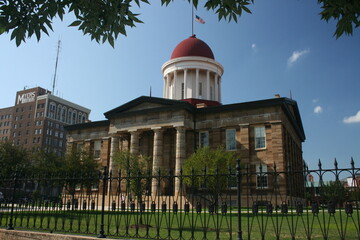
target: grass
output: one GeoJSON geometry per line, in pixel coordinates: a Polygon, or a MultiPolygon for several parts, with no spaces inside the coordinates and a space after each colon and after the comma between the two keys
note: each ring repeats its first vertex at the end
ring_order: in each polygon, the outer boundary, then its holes
{"type": "MultiPolygon", "coordinates": [[[[231,239],[237,238],[238,219],[236,210],[232,210],[225,214],[210,214],[203,211],[199,213],[194,212],[186,213],[182,211],[175,213],[168,211],[164,213],[160,211],[153,212],[147,211],[141,213],[137,211],[117,211],[105,211],[104,218],[104,226],[105,234],[109,237],[121,237],[163,239],[231,239]]],[[[275,213],[268,215],[264,213],[253,214],[246,209],[242,209],[241,218],[241,225],[244,239],[288,239],[292,239],[292,235],[299,239],[347,239],[360,239],[359,226],[359,210],[355,210],[351,216],[346,215],[344,211],[338,211],[333,215],[329,215],[326,211],[322,211],[316,216],[305,209],[302,215],[291,213],[284,214],[275,213]]],[[[48,209],[41,208],[32,210],[22,209],[15,209],[13,216],[13,222],[15,229],[27,229],[51,232],[85,234],[96,236],[100,233],[101,217],[101,211],[82,210],[48,209]]],[[[0,227],[6,227],[10,221],[10,211],[4,209],[0,214],[0,227]]]]}

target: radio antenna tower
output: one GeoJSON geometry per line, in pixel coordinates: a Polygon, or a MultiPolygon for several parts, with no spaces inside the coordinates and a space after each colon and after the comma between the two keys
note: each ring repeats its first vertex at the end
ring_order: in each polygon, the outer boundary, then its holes
{"type": "Polygon", "coordinates": [[[61,42],[59,39],[58,41],[57,54],[55,66],[55,70],[54,77],[53,81],[52,94],[54,94],[55,84],[57,71],[58,61],[59,54],[61,42]]]}

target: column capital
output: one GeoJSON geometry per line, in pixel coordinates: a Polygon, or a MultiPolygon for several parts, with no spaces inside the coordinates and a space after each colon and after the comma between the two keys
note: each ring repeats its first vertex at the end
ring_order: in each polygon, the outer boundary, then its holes
{"type": "Polygon", "coordinates": [[[175,126],[175,129],[179,132],[185,132],[186,129],[185,126],[175,126]]]}
{"type": "Polygon", "coordinates": [[[155,127],[150,129],[153,131],[159,133],[163,132],[165,129],[161,127],[155,127]]]}

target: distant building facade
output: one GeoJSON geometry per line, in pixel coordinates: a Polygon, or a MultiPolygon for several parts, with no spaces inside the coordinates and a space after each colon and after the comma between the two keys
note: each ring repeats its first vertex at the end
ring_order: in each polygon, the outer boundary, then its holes
{"type": "Polygon", "coordinates": [[[6,107],[8,108],[4,108],[0,109],[0,142],[9,140],[11,135],[11,130],[13,114],[13,107],[6,107]]]}
{"type": "Polygon", "coordinates": [[[16,93],[15,105],[13,107],[0,109],[0,118],[2,123],[1,130],[7,134],[3,139],[1,134],[0,140],[4,141],[8,140],[12,142],[16,145],[20,145],[28,149],[34,150],[43,149],[47,151],[52,151],[60,155],[64,155],[66,148],[66,133],[63,126],[71,124],[83,123],[87,121],[91,110],[51,94],[51,92],[41,87],[35,87],[37,88],[25,89],[16,93]]]}
{"type": "MultiPolygon", "coordinates": [[[[206,147],[215,148],[219,146],[225,146],[226,150],[235,152],[241,159],[242,164],[248,165],[252,171],[259,171],[260,167],[263,173],[273,170],[274,161],[277,166],[277,171],[286,171],[291,164],[292,170],[301,170],[303,166],[302,146],[305,136],[299,111],[296,101],[278,96],[272,99],[223,105],[221,103],[221,87],[223,68],[220,63],[216,62],[213,53],[206,43],[193,36],[179,43],[175,49],[170,60],[163,65],[162,70],[164,78],[164,98],[148,97],[142,96],[105,113],[107,120],[94,122],[71,125],[65,127],[68,132],[68,151],[79,149],[88,151],[104,166],[114,171],[113,155],[118,151],[126,151],[147,156],[152,160],[153,173],[160,169],[172,169],[175,175],[179,174],[185,160],[199,147],[206,147]]],[[[270,176],[259,175],[248,185],[249,191],[266,190],[270,192],[274,190],[270,176]]],[[[280,191],[287,196],[291,186],[294,194],[302,197],[304,184],[301,176],[294,181],[292,186],[282,185],[280,191]]],[[[175,194],[179,191],[180,183],[175,180],[173,189],[175,194]]],[[[157,187],[152,186],[152,192],[157,187]]]]}

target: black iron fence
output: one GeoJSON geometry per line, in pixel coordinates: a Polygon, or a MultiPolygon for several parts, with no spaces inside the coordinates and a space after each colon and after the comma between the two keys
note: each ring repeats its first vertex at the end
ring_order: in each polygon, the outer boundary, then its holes
{"type": "Polygon", "coordinates": [[[223,172],[216,169],[204,169],[201,174],[175,175],[170,171],[166,173],[160,171],[155,174],[139,172],[133,176],[128,172],[108,172],[105,167],[99,175],[49,176],[23,176],[17,173],[12,176],[0,176],[0,226],[9,229],[24,229],[93,235],[104,238],[195,239],[360,239],[360,169],[355,167],[352,160],[350,168],[338,168],[336,161],[333,169],[322,169],[320,161],[318,170],[308,170],[305,165],[301,171],[296,171],[289,168],[280,172],[276,166],[264,167],[241,166],[239,160],[236,167],[223,172]]]}

